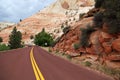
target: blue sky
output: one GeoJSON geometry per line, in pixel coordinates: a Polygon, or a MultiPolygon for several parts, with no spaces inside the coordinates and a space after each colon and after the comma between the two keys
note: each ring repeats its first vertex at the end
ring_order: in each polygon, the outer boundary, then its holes
{"type": "Polygon", "coordinates": [[[57,0],[0,0],[0,22],[6,21],[9,22],[19,22],[20,19],[24,19],[28,17],[42,9],[47,6],[56,1],[57,0]]]}

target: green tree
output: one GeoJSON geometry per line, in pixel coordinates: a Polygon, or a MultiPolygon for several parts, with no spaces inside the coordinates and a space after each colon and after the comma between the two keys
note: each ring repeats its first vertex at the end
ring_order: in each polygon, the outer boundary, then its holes
{"type": "Polygon", "coordinates": [[[9,37],[9,45],[7,45],[11,48],[9,49],[14,49],[22,47],[21,43],[22,37],[22,35],[20,31],[19,30],[18,32],[16,27],[14,27],[12,32],[11,33],[9,37]]]}
{"type": "Polygon", "coordinates": [[[95,8],[100,8],[101,7],[103,2],[105,1],[103,0],[95,0],[95,8]]]}
{"type": "Polygon", "coordinates": [[[113,34],[120,33],[120,0],[96,0],[95,7],[98,8],[102,8],[102,11],[98,13],[98,14],[94,16],[94,21],[97,26],[100,27],[99,25],[103,26],[100,24],[103,23],[101,24],[106,23],[108,26],[108,33],[113,34]]]}
{"type": "Polygon", "coordinates": [[[41,32],[36,35],[35,34],[34,42],[36,45],[43,46],[48,47],[46,46],[51,46],[53,42],[53,39],[51,35],[45,32],[45,30],[44,28],[41,32]]]}
{"type": "Polygon", "coordinates": [[[0,43],[4,41],[3,40],[1,36],[0,39],[0,43]]]}

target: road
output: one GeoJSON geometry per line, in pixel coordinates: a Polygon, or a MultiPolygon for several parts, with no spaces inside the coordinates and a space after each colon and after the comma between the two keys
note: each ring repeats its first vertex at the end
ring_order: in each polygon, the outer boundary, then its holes
{"type": "Polygon", "coordinates": [[[88,70],[80,66],[75,65],[65,60],[51,54],[50,54],[39,47],[37,46],[33,47],[29,47],[21,49],[14,50],[5,52],[0,52],[0,80],[113,80],[110,78],[97,73],[90,70],[88,70]]]}

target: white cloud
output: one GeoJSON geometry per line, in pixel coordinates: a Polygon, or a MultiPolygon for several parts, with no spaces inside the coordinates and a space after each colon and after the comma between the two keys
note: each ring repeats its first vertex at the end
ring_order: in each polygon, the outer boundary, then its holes
{"type": "Polygon", "coordinates": [[[37,12],[41,9],[53,2],[56,0],[0,0],[0,21],[4,21],[17,22],[21,19],[23,19],[37,12]]]}

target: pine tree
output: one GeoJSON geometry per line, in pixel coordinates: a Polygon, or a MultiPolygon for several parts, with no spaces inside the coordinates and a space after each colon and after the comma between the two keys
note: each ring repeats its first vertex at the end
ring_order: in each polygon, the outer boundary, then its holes
{"type": "Polygon", "coordinates": [[[9,37],[9,47],[12,49],[14,49],[22,47],[21,43],[22,37],[22,35],[20,31],[19,30],[18,32],[16,27],[14,27],[12,33],[11,31],[11,35],[9,37]]]}

